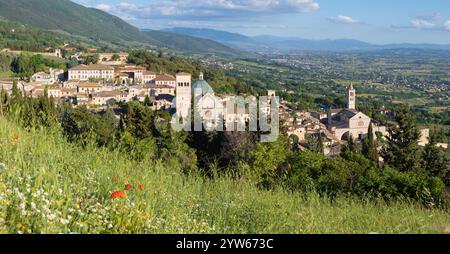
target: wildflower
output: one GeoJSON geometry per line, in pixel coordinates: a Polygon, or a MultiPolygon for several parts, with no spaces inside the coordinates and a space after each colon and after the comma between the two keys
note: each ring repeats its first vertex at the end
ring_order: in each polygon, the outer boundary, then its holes
{"type": "Polygon", "coordinates": [[[130,190],[131,188],[131,184],[126,184],[125,186],[125,190],[130,190]]]}
{"type": "Polygon", "coordinates": [[[142,191],[143,189],[143,187],[140,183],[138,186],[138,189],[142,191]]]}
{"type": "Polygon", "coordinates": [[[114,177],[113,179],[112,177],[112,182],[118,182],[118,178],[114,177]]]}
{"type": "Polygon", "coordinates": [[[13,135],[13,139],[16,141],[19,141],[20,140],[20,136],[16,133],[13,135]]]}
{"type": "Polygon", "coordinates": [[[49,221],[51,221],[55,219],[56,217],[56,215],[51,213],[47,215],[48,222],[49,221]]]}
{"type": "Polygon", "coordinates": [[[112,193],[111,192],[110,198],[114,199],[115,198],[125,198],[126,196],[125,192],[124,192],[121,190],[117,191],[116,191],[112,193]]]}

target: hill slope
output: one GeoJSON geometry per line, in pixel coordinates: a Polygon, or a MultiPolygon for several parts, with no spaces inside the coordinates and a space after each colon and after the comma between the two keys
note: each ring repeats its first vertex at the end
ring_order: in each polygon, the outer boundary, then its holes
{"type": "Polygon", "coordinates": [[[108,43],[113,44],[108,46],[120,46],[123,48],[132,48],[150,46],[158,48],[168,47],[176,51],[204,54],[215,54],[234,57],[241,56],[242,52],[228,47],[217,42],[194,37],[187,36],[166,32],[156,32],[154,31],[142,32],[137,28],[117,17],[97,9],[85,7],[67,0],[0,0],[0,16],[10,21],[16,22],[37,28],[61,32],[65,35],[70,36],[86,38],[97,42],[100,47],[108,43]]]}
{"type": "Polygon", "coordinates": [[[23,131],[16,125],[0,117],[0,212],[0,233],[154,233],[368,233],[372,232],[387,233],[431,233],[448,232],[450,215],[442,211],[424,209],[409,202],[387,203],[336,197],[333,201],[315,194],[293,193],[281,190],[268,191],[260,190],[249,180],[242,179],[238,181],[227,178],[220,178],[210,181],[195,176],[185,177],[178,168],[151,161],[138,163],[129,160],[127,155],[105,149],[100,149],[89,146],[84,148],[69,143],[57,132],[51,133],[40,130],[23,131]],[[112,191],[123,190],[126,183],[131,183],[131,189],[125,192],[126,197],[122,199],[110,199],[112,191]]]}
{"type": "Polygon", "coordinates": [[[119,18],[97,9],[87,8],[67,0],[0,0],[0,16],[4,17],[9,20],[18,22],[49,30],[59,30],[101,41],[107,41],[116,43],[126,41],[152,42],[136,28],[130,25],[119,18]]]}
{"type": "Polygon", "coordinates": [[[161,31],[156,31],[144,30],[143,33],[147,34],[151,38],[156,41],[158,41],[160,45],[164,45],[171,48],[181,50],[185,52],[193,53],[208,54],[216,54],[226,56],[230,56],[234,57],[239,56],[246,56],[250,55],[249,53],[240,51],[229,47],[215,41],[191,36],[173,33],[161,31]]]}

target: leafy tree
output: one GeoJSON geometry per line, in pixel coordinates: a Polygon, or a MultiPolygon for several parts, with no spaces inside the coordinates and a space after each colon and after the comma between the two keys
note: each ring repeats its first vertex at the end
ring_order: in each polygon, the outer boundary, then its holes
{"type": "Polygon", "coordinates": [[[299,139],[297,135],[293,135],[293,134],[289,136],[289,138],[292,144],[292,146],[291,146],[293,151],[295,152],[299,152],[299,139]]]}
{"type": "Polygon", "coordinates": [[[120,60],[120,56],[117,54],[113,54],[111,58],[112,61],[116,61],[120,60]]]}
{"type": "Polygon", "coordinates": [[[125,111],[124,117],[126,129],[135,139],[141,140],[152,136],[153,116],[153,111],[150,109],[142,105],[137,101],[131,101],[124,106],[124,113],[125,111]]]}
{"type": "Polygon", "coordinates": [[[438,177],[444,179],[447,173],[449,166],[450,161],[447,159],[445,154],[442,150],[437,147],[437,137],[434,131],[430,133],[429,142],[425,147],[423,153],[423,168],[432,176],[438,177]]]}
{"type": "Polygon", "coordinates": [[[307,139],[308,143],[308,149],[315,152],[323,154],[324,153],[323,138],[322,133],[319,133],[319,135],[314,135],[316,136],[310,135],[308,135],[306,139],[307,139]]]}
{"type": "Polygon", "coordinates": [[[308,191],[316,190],[317,184],[317,177],[321,174],[321,170],[322,166],[326,159],[324,155],[310,150],[306,150],[298,153],[293,153],[289,159],[290,165],[288,173],[285,178],[285,183],[289,189],[297,190],[308,191]]]}
{"type": "Polygon", "coordinates": [[[68,67],[69,69],[74,67],[78,66],[78,62],[77,58],[73,57],[71,57],[68,63],[68,67]]]}
{"type": "Polygon", "coordinates": [[[348,193],[357,192],[355,191],[358,187],[359,179],[362,175],[362,169],[358,163],[352,161],[348,161],[342,158],[338,157],[330,160],[326,160],[322,166],[321,171],[321,175],[317,178],[317,182],[318,190],[333,195],[341,192],[344,193],[348,193]]]}
{"type": "Polygon", "coordinates": [[[275,181],[278,177],[282,177],[288,173],[287,160],[290,157],[291,153],[289,145],[289,142],[286,137],[280,135],[277,141],[269,143],[257,143],[255,149],[250,156],[251,160],[250,167],[251,172],[256,176],[261,187],[266,188],[271,188],[275,185],[275,181]]]}
{"type": "Polygon", "coordinates": [[[152,102],[149,96],[147,95],[146,94],[144,101],[144,105],[147,106],[151,106],[152,104],[152,102]]]}
{"type": "Polygon", "coordinates": [[[13,72],[17,74],[20,79],[24,80],[28,80],[34,73],[44,71],[48,71],[49,68],[56,68],[63,69],[67,68],[67,62],[64,60],[56,59],[45,57],[39,54],[35,55],[25,54],[23,53],[15,57],[11,64],[11,68],[13,72]]]}
{"type": "Polygon", "coordinates": [[[90,64],[97,64],[99,62],[100,58],[99,59],[99,54],[90,54],[92,55],[87,55],[85,58],[85,64],[89,65],[90,64]]]}
{"type": "Polygon", "coordinates": [[[420,137],[420,133],[415,123],[412,113],[408,107],[404,106],[395,113],[395,119],[398,124],[398,126],[389,129],[389,135],[387,138],[387,144],[383,150],[382,155],[386,163],[398,169],[403,172],[419,169],[422,164],[422,158],[418,142],[420,137]]]}
{"type": "Polygon", "coordinates": [[[257,138],[256,133],[246,132],[223,132],[219,134],[221,135],[219,153],[219,161],[221,166],[225,166],[231,168],[236,169],[239,163],[243,162],[250,163],[250,156],[252,152],[256,148],[257,138]]]}
{"type": "Polygon", "coordinates": [[[3,72],[10,71],[12,62],[14,58],[12,54],[0,53],[0,72],[3,72]]]}

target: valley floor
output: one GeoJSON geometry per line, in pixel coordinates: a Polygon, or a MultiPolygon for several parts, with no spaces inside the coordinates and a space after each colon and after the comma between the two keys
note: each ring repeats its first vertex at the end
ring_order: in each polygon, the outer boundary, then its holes
{"type": "MultiPolygon", "coordinates": [[[[450,214],[439,210],[426,209],[417,204],[407,201],[399,201],[388,204],[381,201],[372,201],[341,197],[332,202],[316,194],[290,193],[282,190],[264,191],[259,189],[249,180],[232,180],[224,177],[211,181],[196,177],[184,177],[178,167],[154,162],[132,162],[124,155],[104,149],[92,147],[83,148],[66,142],[58,132],[51,133],[41,130],[25,131],[4,119],[0,119],[0,233],[450,233],[450,214]],[[111,199],[111,192],[123,190],[126,198],[111,199]]],[[[119,192],[115,196],[124,196],[119,192]]]]}

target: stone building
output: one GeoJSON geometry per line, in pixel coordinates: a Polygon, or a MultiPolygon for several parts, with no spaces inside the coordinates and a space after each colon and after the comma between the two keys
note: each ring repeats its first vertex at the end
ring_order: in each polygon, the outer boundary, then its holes
{"type": "Polygon", "coordinates": [[[69,69],[68,74],[68,79],[70,80],[74,80],[87,81],[91,79],[106,80],[112,80],[114,77],[114,68],[110,66],[102,65],[98,64],[95,64],[91,65],[80,65],[69,69]]]}
{"type": "MultiPolygon", "coordinates": [[[[339,110],[329,110],[328,115],[326,119],[327,125],[327,129],[339,140],[347,140],[351,137],[355,139],[362,140],[368,133],[369,126],[372,121],[371,118],[363,113],[356,110],[356,91],[351,83],[347,90],[347,108],[339,110]]],[[[380,132],[384,135],[387,135],[386,127],[382,126],[378,126],[374,124],[373,126],[374,132],[380,132]]]]}
{"type": "Polygon", "coordinates": [[[169,85],[175,87],[177,81],[175,77],[171,75],[164,73],[160,73],[162,74],[157,75],[155,79],[155,84],[158,85],[169,85]]]}
{"type": "Polygon", "coordinates": [[[184,119],[189,116],[189,113],[192,107],[191,108],[192,96],[192,87],[191,83],[192,78],[190,73],[181,72],[176,74],[176,94],[175,105],[177,112],[178,116],[183,118],[184,119]]]}

